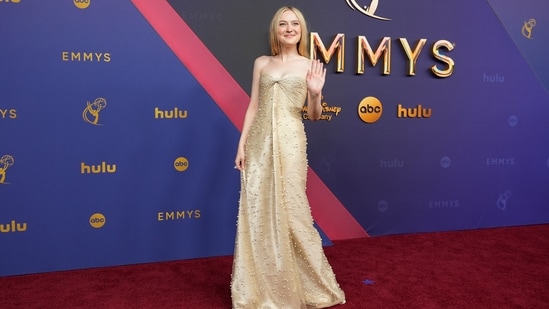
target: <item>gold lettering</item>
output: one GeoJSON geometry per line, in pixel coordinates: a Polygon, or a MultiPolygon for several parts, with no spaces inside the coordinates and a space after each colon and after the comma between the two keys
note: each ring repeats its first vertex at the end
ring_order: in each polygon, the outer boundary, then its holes
{"type": "MultiPolygon", "coordinates": [[[[322,102],[322,110],[323,114],[322,114],[321,113],[320,120],[322,120],[331,121],[334,115],[330,114],[324,114],[325,113],[333,113],[337,117],[343,108],[336,106],[328,106],[328,102],[322,102]]],[[[308,120],[307,111],[307,106],[302,107],[302,119],[304,120],[308,120]]]]}
{"type": "Polygon", "coordinates": [[[14,220],[10,220],[12,221],[8,224],[0,224],[0,232],[4,233],[15,232],[25,232],[27,229],[27,223],[19,223],[14,220]]]}
{"type": "Polygon", "coordinates": [[[327,106],[329,105],[325,102],[322,103],[323,112],[328,112],[335,113],[336,117],[340,113],[342,109],[341,107],[333,106],[327,106]]]}
{"type": "Polygon", "coordinates": [[[422,50],[422,49],[426,43],[427,39],[420,39],[417,44],[413,52],[412,52],[410,47],[406,38],[399,38],[400,41],[408,58],[409,62],[408,75],[412,76],[416,74],[415,73],[417,59],[422,50]]]}
{"type": "Polygon", "coordinates": [[[74,61],[81,62],[79,61],[90,62],[95,62],[95,61],[99,62],[103,61],[104,62],[110,62],[111,60],[111,54],[109,53],[105,53],[83,52],[69,52],[65,51],[61,53],[62,62],[63,61],[74,61]]]}
{"type": "Polygon", "coordinates": [[[311,32],[310,37],[310,55],[312,59],[318,59],[317,54],[318,49],[321,53],[322,59],[325,63],[329,63],[329,62],[337,49],[337,55],[336,72],[344,72],[344,57],[345,35],[341,33],[338,33],[332,42],[329,49],[327,51],[320,37],[317,32],[311,32]]]}
{"type": "MultiPolygon", "coordinates": [[[[379,60],[383,57],[383,62],[382,75],[389,75],[391,72],[391,37],[383,37],[375,50],[370,45],[366,36],[358,36],[357,45],[357,62],[356,73],[360,75],[365,73],[365,59],[367,54],[371,66],[376,66],[379,60]]],[[[344,72],[344,62],[345,34],[339,32],[332,41],[328,50],[317,32],[311,32],[310,37],[310,57],[313,59],[319,59],[329,64],[333,56],[337,57],[336,72],[344,72]]],[[[441,53],[440,49],[444,47],[449,51],[454,49],[455,45],[446,40],[439,40],[433,45],[432,52],[432,56],[437,60],[447,65],[447,68],[440,68],[436,65],[431,67],[432,72],[439,77],[449,77],[453,72],[455,65],[453,59],[441,53]]],[[[406,38],[399,38],[400,42],[408,60],[408,64],[407,75],[412,76],[416,75],[417,66],[417,62],[421,53],[428,39],[419,39],[414,47],[411,46],[406,38]]]]}
{"type": "Polygon", "coordinates": [[[391,45],[391,37],[384,37],[377,48],[375,54],[373,51],[366,37],[364,36],[359,36],[358,39],[357,70],[357,74],[364,74],[365,67],[364,60],[364,53],[366,52],[372,66],[375,66],[381,55],[383,52],[384,58],[383,74],[386,75],[390,74],[391,45]]]}
{"type": "Polygon", "coordinates": [[[71,59],[69,60],[74,61],[80,61],[80,53],[71,52],[71,59]]]}
{"type": "Polygon", "coordinates": [[[440,48],[445,47],[448,51],[452,51],[455,45],[446,40],[439,40],[433,44],[432,53],[435,58],[448,65],[447,69],[440,69],[435,65],[431,67],[432,72],[437,76],[443,78],[451,76],[454,70],[455,64],[453,59],[440,53],[440,48]]]}
{"type": "Polygon", "coordinates": [[[160,212],[157,213],[157,221],[177,220],[181,220],[195,218],[197,219],[201,217],[200,210],[182,210],[182,211],[160,212]]]}
{"type": "Polygon", "coordinates": [[[323,114],[325,115],[321,115],[320,120],[322,120],[331,121],[332,117],[332,115],[331,115],[323,114]]]}
{"type": "Polygon", "coordinates": [[[15,119],[17,117],[15,109],[0,109],[0,118],[5,119],[7,117],[12,118],[10,119],[15,119]]]}

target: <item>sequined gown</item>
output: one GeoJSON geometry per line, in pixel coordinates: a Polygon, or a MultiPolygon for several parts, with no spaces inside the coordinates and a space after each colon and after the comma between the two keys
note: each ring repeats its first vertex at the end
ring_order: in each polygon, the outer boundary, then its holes
{"type": "Polygon", "coordinates": [[[296,76],[277,78],[267,74],[262,74],[259,83],[259,108],[254,121],[250,129],[245,148],[246,156],[246,165],[241,174],[241,191],[231,287],[232,302],[235,309],[275,309],[324,308],[344,302],[345,297],[324,254],[320,237],[314,226],[305,190],[307,173],[306,138],[301,113],[307,94],[305,78],[296,76]]]}

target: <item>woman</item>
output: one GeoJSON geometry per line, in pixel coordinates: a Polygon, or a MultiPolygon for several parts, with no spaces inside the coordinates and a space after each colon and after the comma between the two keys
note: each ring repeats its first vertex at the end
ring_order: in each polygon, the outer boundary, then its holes
{"type": "Polygon", "coordinates": [[[254,61],[252,88],[249,105],[245,117],[234,166],[241,171],[241,191],[231,288],[233,308],[269,308],[273,309],[324,308],[345,302],[345,297],[324,254],[320,236],[314,226],[305,190],[307,172],[306,139],[301,113],[306,100],[308,119],[319,120],[321,113],[321,92],[324,85],[326,71],[318,60],[311,61],[308,57],[307,39],[308,32],[302,13],[294,7],[281,7],[273,17],[270,29],[271,56],[261,56],[254,61]]]}

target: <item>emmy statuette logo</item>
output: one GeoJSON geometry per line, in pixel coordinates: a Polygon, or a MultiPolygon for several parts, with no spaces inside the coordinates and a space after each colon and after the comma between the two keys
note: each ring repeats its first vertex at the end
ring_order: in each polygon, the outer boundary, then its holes
{"type": "Polygon", "coordinates": [[[5,182],[6,176],[6,172],[8,168],[14,164],[14,160],[13,156],[9,155],[5,155],[0,158],[0,184],[7,184],[9,183],[5,182]]]}
{"type": "Polygon", "coordinates": [[[103,124],[99,124],[99,115],[102,110],[106,108],[107,102],[104,98],[97,98],[92,104],[88,101],[86,106],[83,112],[82,113],[82,117],[84,121],[90,124],[95,125],[101,125],[103,124]]]}
{"type": "Polygon", "coordinates": [[[511,196],[511,191],[508,190],[503,193],[500,193],[496,203],[497,206],[500,210],[505,211],[507,207],[507,203],[511,196]]]}
{"type": "Polygon", "coordinates": [[[347,5],[352,9],[360,12],[363,14],[376,19],[388,21],[391,20],[391,19],[375,15],[375,13],[377,9],[379,0],[371,0],[370,5],[366,6],[366,5],[362,6],[358,4],[356,0],[346,0],[347,5]]]}
{"type": "Polygon", "coordinates": [[[528,39],[532,39],[533,29],[536,25],[536,20],[533,18],[532,18],[527,21],[525,21],[521,31],[523,36],[527,38],[528,39]]]}

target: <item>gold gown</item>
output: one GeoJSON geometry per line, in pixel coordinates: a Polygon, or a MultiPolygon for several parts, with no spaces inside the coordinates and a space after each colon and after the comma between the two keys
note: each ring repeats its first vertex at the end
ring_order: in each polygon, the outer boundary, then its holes
{"type": "Polygon", "coordinates": [[[254,121],[250,129],[245,148],[246,156],[246,165],[241,174],[241,191],[231,287],[232,302],[235,309],[275,309],[324,308],[345,302],[345,297],[325,256],[319,234],[313,225],[313,221],[305,190],[307,173],[306,138],[301,113],[307,94],[305,77],[291,76],[276,78],[267,74],[262,74],[259,83],[259,108],[254,121]]]}

